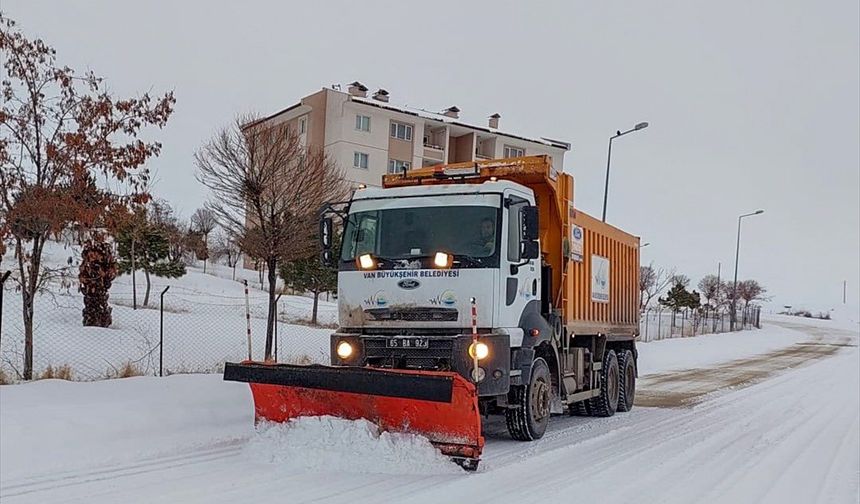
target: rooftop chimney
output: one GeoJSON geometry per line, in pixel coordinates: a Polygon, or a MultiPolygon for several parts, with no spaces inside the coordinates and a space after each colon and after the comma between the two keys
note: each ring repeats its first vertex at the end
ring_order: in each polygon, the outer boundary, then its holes
{"type": "Polygon", "coordinates": [[[380,88],[374,93],[373,98],[374,99],[382,102],[386,102],[386,104],[389,100],[389,93],[384,89],[380,88]]]}
{"type": "Polygon", "coordinates": [[[348,91],[350,95],[360,97],[366,97],[366,95],[368,88],[359,82],[355,81],[349,84],[348,91]]]}
{"type": "Polygon", "coordinates": [[[453,118],[459,118],[459,114],[460,110],[457,106],[452,106],[442,112],[442,115],[453,118]]]}
{"type": "Polygon", "coordinates": [[[496,113],[495,113],[489,117],[488,126],[493,129],[498,129],[499,125],[500,114],[496,113]]]}

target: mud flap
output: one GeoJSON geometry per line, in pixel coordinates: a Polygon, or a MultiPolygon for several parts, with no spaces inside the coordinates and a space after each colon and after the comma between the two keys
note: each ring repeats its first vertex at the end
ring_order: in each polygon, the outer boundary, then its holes
{"type": "Polygon", "coordinates": [[[457,373],[447,372],[398,370],[310,365],[267,364],[251,362],[225,364],[224,380],[250,383],[254,401],[256,421],[285,422],[298,417],[328,415],[353,420],[365,418],[388,431],[416,433],[425,436],[443,453],[452,457],[466,467],[477,465],[484,443],[482,434],[476,387],[457,373]]]}

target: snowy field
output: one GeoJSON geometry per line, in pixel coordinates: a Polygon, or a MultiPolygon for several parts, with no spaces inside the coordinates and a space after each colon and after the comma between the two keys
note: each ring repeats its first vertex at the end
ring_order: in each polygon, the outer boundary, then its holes
{"type": "Polygon", "coordinates": [[[673,406],[643,407],[607,419],[557,416],[543,439],[530,443],[512,442],[496,420],[485,423],[487,443],[480,471],[469,475],[442,458],[421,437],[379,434],[368,423],[319,418],[253,430],[251,395],[246,385],[222,381],[218,375],[182,375],[77,383],[49,380],[0,388],[0,499],[4,504],[56,502],[104,503],[169,502],[536,502],[565,496],[572,501],[611,503],[769,502],[778,503],[855,503],[860,497],[860,374],[857,330],[835,323],[788,320],[769,321],[763,330],[641,344],[640,394],[644,398],[676,394],[696,399],[673,406]]]}
{"type": "MultiPolygon", "coordinates": [[[[68,278],[52,282],[50,289],[37,297],[35,313],[34,344],[34,368],[37,375],[48,366],[70,366],[75,380],[89,380],[109,377],[129,361],[143,374],[155,374],[158,369],[158,345],[160,333],[159,294],[168,286],[164,299],[164,368],[167,373],[217,371],[225,361],[238,361],[248,357],[244,285],[231,279],[233,271],[221,265],[209,265],[205,274],[200,266],[189,267],[186,275],[177,279],[153,278],[149,306],[143,307],[145,279],[141,271],[137,274],[138,310],[133,310],[131,277],[123,274],[114,281],[110,294],[113,322],[110,328],[94,328],[81,326],[82,296],[78,293],[76,276],[79,257],[77,249],[51,242],[45,252],[45,263],[57,267],[71,263],[68,278]]],[[[327,363],[330,329],[306,325],[311,313],[312,298],[284,295],[278,301],[278,357],[283,361],[307,359],[327,363]]],[[[13,290],[14,282],[10,279],[6,284],[3,311],[3,337],[0,343],[0,364],[8,376],[16,376],[21,366],[23,347],[22,296],[13,290]]],[[[265,340],[267,295],[260,287],[256,272],[237,269],[238,279],[248,279],[253,356],[261,359],[265,340]]],[[[336,322],[336,304],[322,300],[319,309],[319,323],[329,326],[336,322]]],[[[8,257],[2,269],[12,267],[8,257]]]]}

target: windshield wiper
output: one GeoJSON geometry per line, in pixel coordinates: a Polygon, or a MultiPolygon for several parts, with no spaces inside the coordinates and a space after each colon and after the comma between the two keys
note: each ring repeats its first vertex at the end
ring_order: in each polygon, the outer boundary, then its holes
{"type": "Polygon", "coordinates": [[[479,266],[483,265],[483,258],[479,258],[468,255],[454,255],[454,262],[466,266],[479,266]]]}

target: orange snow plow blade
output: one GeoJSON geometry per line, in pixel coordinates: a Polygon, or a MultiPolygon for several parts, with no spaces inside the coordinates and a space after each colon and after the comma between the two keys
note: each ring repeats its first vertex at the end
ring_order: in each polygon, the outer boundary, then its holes
{"type": "Polygon", "coordinates": [[[365,419],[375,423],[383,430],[419,434],[426,437],[443,453],[452,457],[468,469],[476,468],[484,443],[475,385],[456,373],[448,372],[376,369],[372,368],[311,365],[268,364],[252,362],[225,364],[224,380],[249,382],[254,400],[256,421],[285,422],[298,417],[328,415],[352,420],[365,419]]]}

